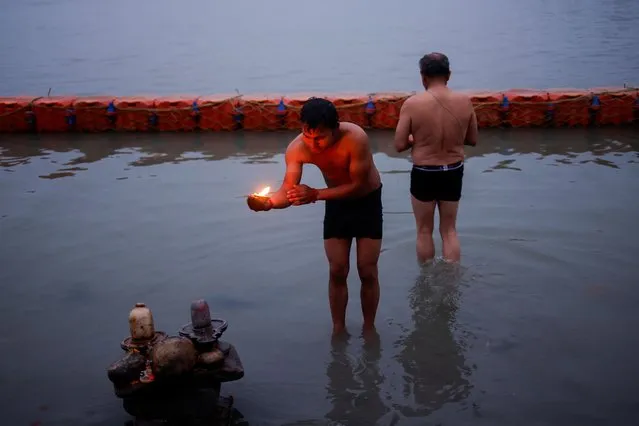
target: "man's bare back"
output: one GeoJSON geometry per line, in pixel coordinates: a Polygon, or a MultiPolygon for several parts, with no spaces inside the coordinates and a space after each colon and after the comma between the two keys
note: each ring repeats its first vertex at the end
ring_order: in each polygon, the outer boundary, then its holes
{"type": "Polygon", "coordinates": [[[422,263],[434,258],[434,245],[432,237],[434,225],[434,212],[438,207],[440,219],[439,229],[442,237],[444,259],[457,262],[460,258],[460,248],[456,230],[456,222],[458,207],[461,196],[464,171],[464,145],[476,146],[478,134],[476,116],[471,100],[467,96],[453,92],[447,86],[451,73],[448,58],[442,53],[433,52],[422,57],[419,62],[420,73],[425,92],[414,95],[405,101],[401,109],[394,140],[396,151],[401,152],[410,149],[413,163],[410,176],[410,186],[411,200],[417,228],[417,256],[422,263]]]}
{"type": "Polygon", "coordinates": [[[477,138],[477,124],[473,106],[468,96],[453,92],[445,86],[437,86],[426,91],[415,95],[406,100],[402,107],[403,118],[411,127],[399,127],[405,132],[398,132],[396,142],[402,149],[408,141],[408,134],[412,135],[413,142],[409,145],[413,148],[411,154],[413,163],[417,165],[448,165],[464,160],[464,144],[475,145],[477,138]]]}

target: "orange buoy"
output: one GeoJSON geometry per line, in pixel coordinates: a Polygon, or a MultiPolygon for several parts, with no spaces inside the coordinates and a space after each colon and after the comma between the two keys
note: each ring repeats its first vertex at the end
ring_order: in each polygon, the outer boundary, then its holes
{"type": "Polygon", "coordinates": [[[114,105],[117,111],[117,117],[115,125],[115,129],[119,131],[132,132],[145,132],[153,129],[156,115],[154,110],[155,108],[155,101],[153,98],[141,97],[121,97],[116,99],[114,105]]]}
{"type": "Polygon", "coordinates": [[[484,128],[487,127],[497,127],[501,125],[502,121],[502,109],[501,107],[502,97],[500,93],[488,92],[480,92],[476,93],[471,93],[470,98],[474,106],[477,118],[478,127],[484,128]]]}
{"type": "Polygon", "coordinates": [[[17,133],[26,132],[30,130],[35,130],[35,116],[33,115],[31,103],[33,99],[26,97],[19,97],[15,98],[0,98],[0,133],[17,133]],[[30,120],[30,115],[34,117],[30,120]]]}
{"type": "Polygon", "coordinates": [[[154,107],[157,119],[157,129],[164,132],[171,131],[194,131],[198,125],[195,118],[197,116],[193,114],[193,105],[198,106],[197,100],[195,96],[191,97],[187,96],[178,96],[176,97],[159,97],[154,100],[154,107]]]}
{"type": "Polygon", "coordinates": [[[639,90],[633,90],[615,91],[614,88],[603,88],[599,90],[600,110],[599,123],[603,125],[619,125],[632,123],[634,116],[633,111],[634,105],[639,95],[639,90]]]}
{"type": "Polygon", "coordinates": [[[113,128],[109,116],[109,107],[113,104],[114,97],[92,97],[78,98],[75,103],[76,127],[78,131],[87,132],[103,132],[113,128]]]}
{"type": "Polygon", "coordinates": [[[521,89],[514,89],[507,92],[510,101],[509,116],[509,122],[512,127],[537,127],[545,125],[548,121],[549,97],[547,93],[541,91],[521,89]]]}
{"type": "Polygon", "coordinates": [[[38,99],[33,102],[33,111],[35,115],[36,124],[36,128],[38,132],[48,133],[52,132],[54,133],[74,131],[76,121],[75,116],[74,103],[76,99],[73,97],[46,97],[38,99]]]}

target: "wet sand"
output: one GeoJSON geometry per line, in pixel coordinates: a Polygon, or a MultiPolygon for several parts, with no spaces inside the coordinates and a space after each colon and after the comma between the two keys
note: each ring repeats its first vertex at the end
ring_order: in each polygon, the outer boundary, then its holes
{"type": "MultiPolygon", "coordinates": [[[[639,413],[637,381],[638,275],[639,143],[636,129],[487,131],[481,132],[481,147],[469,148],[459,226],[463,259],[458,269],[439,264],[420,272],[414,257],[414,225],[408,196],[409,160],[392,152],[390,132],[373,132],[371,141],[384,184],[385,236],[380,263],[381,299],[378,317],[378,339],[364,340],[360,335],[361,319],[356,271],[350,271],[349,340],[331,341],[327,293],[327,268],[321,238],[323,204],[260,214],[249,211],[242,196],[267,185],[278,186],[283,175],[283,151],[292,133],[188,135],[3,136],[0,147],[0,350],[3,354],[0,379],[5,424],[82,425],[121,425],[128,419],[112,391],[104,369],[121,354],[119,343],[128,333],[127,314],[135,302],[144,301],[152,308],[158,329],[173,333],[189,320],[190,300],[202,297],[231,325],[223,337],[236,345],[246,369],[246,378],[223,387],[252,425],[284,425],[562,424],[629,424],[639,413]]],[[[306,167],[303,180],[310,185],[322,185],[317,169],[306,167]]]]}

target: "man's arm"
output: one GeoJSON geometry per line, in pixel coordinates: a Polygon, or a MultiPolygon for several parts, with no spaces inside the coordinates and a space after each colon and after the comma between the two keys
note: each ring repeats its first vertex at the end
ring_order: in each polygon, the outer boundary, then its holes
{"type": "Polygon", "coordinates": [[[283,209],[292,205],[288,200],[286,195],[287,191],[293,188],[300,183],[302,175],[303,166],[296,148],[295,141],[287,148],[285,156],[286,170],[283,182],[280,188],[269,198],[273,209],[283,209]]]}
{"type": "Polygon", "coordinates": [[[473,106],[471,101],[470,103],[471,115],[466,133],[466,137],[464,141],[464,145],[475,146],[477,145],[478,137],[478,127],[476,114],[473,106]]]}
{"type": "Polygon", "coordinates": [[[400,112],[398,121],[395,132],[394,141],[394,145],[397,152],[402,152],[407,150],[412,146],[412,142],[409,138],[411,135],[411,120],[409,108],[409,97],[402,105],[400,112]]]}
{"type": "Polygon", "coordinates": [[[319,189],[317,199],[322,200],[340,199],[353,196],[364,195],[363,191],[366,187],[371,167],[371,153],[368,141],[368,137],[364,134],[363,136],[358,136],[356,140],[352,142],[354,148],[351,154],[349,167],[350,183],[330,188],[319,189]]]}

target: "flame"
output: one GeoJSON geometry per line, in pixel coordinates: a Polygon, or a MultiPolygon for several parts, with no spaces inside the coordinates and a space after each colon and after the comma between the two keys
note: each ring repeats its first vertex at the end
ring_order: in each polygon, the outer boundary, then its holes
{"type": "Polygon", "coordinates": [[[254,193],[254,195],[261,196],[267,196],[270,191],[270,186],[267,186],[259,192],[258,193],[254,193]]]}

